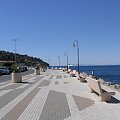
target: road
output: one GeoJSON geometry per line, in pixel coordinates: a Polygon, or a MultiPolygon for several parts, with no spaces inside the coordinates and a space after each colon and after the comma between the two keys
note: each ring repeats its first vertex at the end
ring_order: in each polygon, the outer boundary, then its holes
{"type": "MultiPolygon", "coordinates": [[[[9,75],[4,75],[0,76],[0,83],[3,82],[11,80],[11,74],[9,75]]],[[[33,69],[29,69],[28,71],[20,73],[22,74],[22,76],[28,75],[26,74],[31,74],[35,71],[33,69]]]]}

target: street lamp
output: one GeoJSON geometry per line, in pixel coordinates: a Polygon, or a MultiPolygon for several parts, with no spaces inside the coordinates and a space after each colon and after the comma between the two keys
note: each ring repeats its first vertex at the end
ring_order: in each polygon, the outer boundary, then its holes
{"type": "Polygon", "coordinates": [[[75,41],[77,45],[77,51],[78,63],[78,75],[79,73],[79,43],[76,39],[73,43],[73,47],[75,47],[75,41]]]}
{"type": "Polygon", "coordinates": [[[60,66],[60,56],[58,57],[59,63],[59,68],[60,66]]]}
{"type": "Polygon", "coordinates": [[[16,42],[19,40],[17,39],[13,39],[13,40],[15,43],[15,51],[14,49],[15,53],[15,65],[17,63],[16,58],[16,50],[17,52],[16,46],[16,42]]]}
{"type": "Polygon", "coordinates": [[[67,72],[68,70],[68,52],[64,52],[66,53],[64,54],[67,58],[67,72]]]}

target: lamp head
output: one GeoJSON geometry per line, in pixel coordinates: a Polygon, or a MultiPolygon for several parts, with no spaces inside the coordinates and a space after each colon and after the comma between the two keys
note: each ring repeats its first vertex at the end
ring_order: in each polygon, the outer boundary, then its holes
{"type": "Polygon", "coordinates": [[[75,47],[75,43],[73,43],[73,47],[75,47]]]}

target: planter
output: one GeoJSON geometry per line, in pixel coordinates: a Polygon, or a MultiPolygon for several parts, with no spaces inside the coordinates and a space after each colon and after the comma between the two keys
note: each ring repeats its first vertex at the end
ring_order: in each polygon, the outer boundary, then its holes
{"type": "Polygon", "coordinates": [[[35,73],[36,75],[40,75],[40,70],[39,69],[35,69],[35,73]]]}
{"type": "Polygon", "coordinates": [[[21,73],[12,73],[12,82],[14,83],[18,83],[22,82],[22,77],[21,73]]]}
{"type": "Polygon", "coordinates": [[[42,72],[42,68],[40,68],[40,72],[42,72]]]}
{"type": "Polygon", "coordinates": [[[45,68],[43,68],[43,72],[47,71],[47,69],[45,68]]]}
{"type": "Polygon", "coordinates": [[[45,72],[45,68],[44,67],[43,72],[45,72]]]}

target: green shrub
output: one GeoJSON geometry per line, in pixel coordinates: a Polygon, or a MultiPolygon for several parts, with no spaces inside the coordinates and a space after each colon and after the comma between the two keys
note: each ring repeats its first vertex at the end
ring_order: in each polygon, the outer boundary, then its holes
{"type": "Polygon", "coordinates": [[[20,68],[17,64],[13,64],[11,67],[12,72],[16,73],[20,73],[21,72],[20,68]]]}

